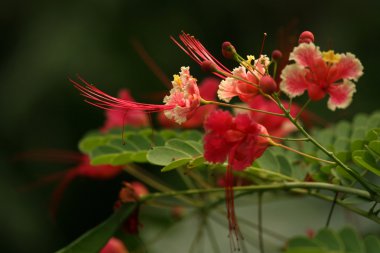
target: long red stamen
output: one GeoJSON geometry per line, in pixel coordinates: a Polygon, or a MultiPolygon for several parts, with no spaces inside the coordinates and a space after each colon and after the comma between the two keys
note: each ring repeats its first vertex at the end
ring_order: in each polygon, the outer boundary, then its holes
{"type": "Polygon", "coordinates": [[[80,77],[77,78],[84,84],[80,84],[72,79],[69,79],[76,89],[78,89],[81,93],[81,95],[89,99],[84,101],[90,104],[105,110],[116,110],[120,111],[131,110],[139,110],[147,112],[155,112],[173,109],[176,105],[160,105],[139,103],[113,97],[100,90],[86,81],[80,77]]]}
{"type": "MultiPolygon", "coordinates": [[[[201,65],[203,61],[210,61],[214,63],[218,71],[223,72],[231,73],[231,71],[221,63],[203,46],[201,42],[194,37],[184,32],[178,36],[184,45],[184,46],[171,36],[172,41],[178,46],[191,58],[196,62],[201,65]]],[[[216,73],[213,73],[216,75],[222,78],[224,78],[224,76],[220,74],[216,73]]]]}
{"type": "MultiPolygon", "coordinates": [[[[229,230],[229,234],[230,244],[231,248],[235,251],[237,250],[240,251],[240,245],[239,238],[243,239],[242,235],[239,228],[238,223],[236,216],[234,202],[234,192],[233,188],[234,184],[233,173],[233,169],[229,164],[227,167],[225,178],[225,188],[226,202],[227,214],[229,230]]],[[[233,155],[234,152],[231,152],[229,158],[230,161],[234,160],[233,155]]]]}

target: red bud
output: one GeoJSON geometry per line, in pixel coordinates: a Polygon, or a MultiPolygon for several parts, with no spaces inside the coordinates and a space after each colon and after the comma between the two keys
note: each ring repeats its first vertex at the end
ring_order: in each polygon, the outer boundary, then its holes
{"type": "Polygon", "coordinates": [[[271,94],[277,91],[278,87],[276,82],[275,81],[271,76],[267,75],[261,78],[259,83],[260,87],[264,93],[269,94],[271,94]]]}
{"type": "Polygon", "coordinates": [[[308,31],[303,31],[305,32],[302,32],[299,38],[299,44],[303,43],[307,43],[314,42],[314,36],[312,32],[308,31]]]}
{"type": "Polygon", "coordinates": [[[235,48],[230,42],[226,41],[227,42],[223,42],[222,47],[222,53],[225,58],[229,59],[233,59],[236,53],[236,49],[235,48]]]}

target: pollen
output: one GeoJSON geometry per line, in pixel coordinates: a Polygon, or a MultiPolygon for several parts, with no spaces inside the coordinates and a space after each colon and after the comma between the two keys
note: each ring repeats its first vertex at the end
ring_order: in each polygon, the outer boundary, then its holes
{"type": "Polygon", "coordinates": [[[335,54],[333,50],[330,50],[326,52],[322,52],[322,56],[324,61],[328,63],[336,63],[340,60],[340,56],[339,54],[335,54]]]}
{"type": "Polygon", "coordinates": [[[245,61],[247,64],[248,65],[253,65],[255,58],[253,55],[247,55],[247,60],[245,61]]]}
{"type": "Polygon", "coordinates": [[[177,84],[178,86],[182,88],[182,81],[179,75],[173,75],[173,82],[177,84]]]}

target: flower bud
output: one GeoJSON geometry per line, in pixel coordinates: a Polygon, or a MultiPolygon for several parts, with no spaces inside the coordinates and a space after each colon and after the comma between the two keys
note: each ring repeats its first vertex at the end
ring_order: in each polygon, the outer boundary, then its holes
{"type": "Polygon", "coordinates": [[[223,42],[222,47],[222,53],[225,58],[230,59],[234,59],[235,53],[236,55],[236,50],[235,48],[230,42],[226,41],[227,42],[223,42]]]}
{"type": "Polygon", "coordinates": [[[272,59],[276,61],[282,58],[283,55],[281,51],[279,50],[274,50],[272,53],[272,59]]]}
{"type": "Polygon", "coordinates": [[[208,60],[204,61],[201,64],[201,69],[205,72],[215,72],[216,70],[216,66],[212,61],[208,60]]]}
{"type": "Polygon", "coordinates": [[[276,82],[275,81],[271,76],[267,75],[266,75],[261,78],[259,83],[260,87],[264,93],[269,94],[271,94],[277,91],[278,87],[276,82]]]}
{"type": "Polygon", "coordinates": [[[307,43],[314,42],[314,36],[312,32],[308,31],[304,31],[304,33],[303,31],[299,37],[299,44],[303,43],[307,43]]]}

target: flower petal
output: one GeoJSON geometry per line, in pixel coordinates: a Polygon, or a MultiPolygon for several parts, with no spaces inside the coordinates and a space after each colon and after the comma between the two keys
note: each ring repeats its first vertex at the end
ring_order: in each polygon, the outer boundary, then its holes
{"type": "Polygon", "coordinates": [[[312,68],[318,61],[322,60],[322,55],[319,49],[319,47],[317,47],[312,43],[301,43],[299,46],[295,47],[293,51],[290,55],[289,60],[294,60],[294,61],[302,66],[312,68]]]}
{"type": "Polygon", "coordinates": [[[356,92],[356,88],[354,83],[350,81],[346,80],[343,83],[335,85],[331,85],[328,90],[328,95],[329,93],[330,97],[327,104],[329,109],[333,111],[337,108],[343,109],[345,108],[351,103],[353,94],[354,93],[356,92]]]}
{"type": "Polygon", "coordinates": [[[340,59],[337,63],[332,66],[330,70],[328,79],[329,79],[331,83],[341,79],[353,79],[355,82],[363,73],[363,67],[360,61],[353,54],[349,53],[345,54],[340,55],[340,59]]]}
{"type": "Polygon", "coordinates": [[[297,64],[290,64],[292,65],[287,65],[283,70],[281,74],[281,78],[282,80],[280,84],[280,89],[290,97],[292,98],[303,94],[304,92],[308,87],[308,82],[305,78],[305,75],[307,70],[297,64]]]}
{"type": "Polygon", "coordinates": [[[226,102],[230,102],[230,100],[234,97],[238,95],[238,94],[236,91],[236,80],[233,78],[229,77],[224,80],[222,80],[219,86],[219,88],[217,92],[218,96],[219,99],[224,101],[226,102]]]}
{"type": "Polygon", "coordinates": [[[233,119],[231,114],[228,111],[216,110],[209,115],[205,122],[204,127],[206,131],[214,131],[223,134],[228,130],[231,128],[232,123],[233,119]]]}
{"type": "Polygon", "coordinates": [[[230,150],[230,146],[225,140],[222,135],[221,135],[216,132],[212,132],[207,134],[204,136],[204,156],[207,161],[215,163],[221,163],[225,161],[230,150]]]}

